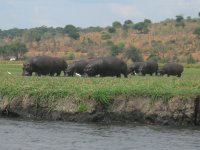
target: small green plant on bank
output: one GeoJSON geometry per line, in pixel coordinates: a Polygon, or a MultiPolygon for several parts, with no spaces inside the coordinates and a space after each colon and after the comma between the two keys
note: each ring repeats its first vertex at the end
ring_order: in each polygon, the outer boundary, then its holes
{"type": "Polygon", "coordinates": [[[79,106],[79,112],[83,112],[87,111],[87,105],[84,103],[80,103],[79,106]]]}

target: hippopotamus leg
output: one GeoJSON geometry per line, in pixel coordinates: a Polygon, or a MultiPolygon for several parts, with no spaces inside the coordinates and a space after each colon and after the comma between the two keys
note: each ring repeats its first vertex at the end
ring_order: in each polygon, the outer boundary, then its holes
{"type": "Polygon", "coordinates": [[[54,76],[54,72],[53,74],[52,72],[48,75],[53,76],[54,76]]]}
{"type": "Polygon", "coordinates": [[[177,77],[181,77],[181,74],[178,74],[177,77]]]}
{"type": "Polygon", "coordinates": [[[57,72],[57,75],[55,76],[60,76],[61,72],[57,72]]]}
{"type": "Polygon", "coordinates": [[[135,76],[136,74],[137,73],[133,72],[130,74],[135,76]]]}
{"type": "Polygon", "coordinates": [[[41,76],[41,72],[37,72],[36,74],[37,76],[41,76]]]}
{"type": "Polygon", "coordinates": [[[129,76],[125,73],[124,76],[126,78],[129,76]]]}
{"type": "Polygon", "coordinates": [[[121,74],[117,74],[116,76],[117,78],[121,77],[121,74]]]}

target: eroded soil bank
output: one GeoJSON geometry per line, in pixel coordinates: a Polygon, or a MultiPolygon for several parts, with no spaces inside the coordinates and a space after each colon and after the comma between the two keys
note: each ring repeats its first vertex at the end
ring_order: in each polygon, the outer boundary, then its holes
{"type": "Polygon", "coordinates": [[[131,122],[150,123],[168,125],[194,125],[200,123],[199,102],[199,97],[196,97],[188,99],[178,96],[174,97],[169,100],[153,100],[147,97],[134,97],[118,96],[112,99],[111,103],[108,105],[102,104],[93,99],[81,100],[67,99],[63,99],[57,100],[53,102],[48,102],[48,100],[38,101],[27,95],[16,97],[10,100],[5,96],[0,98],[0,111],[2,117],[19,117],[33,119],[58,120],[68,121],[87,122],[131,122]]]}

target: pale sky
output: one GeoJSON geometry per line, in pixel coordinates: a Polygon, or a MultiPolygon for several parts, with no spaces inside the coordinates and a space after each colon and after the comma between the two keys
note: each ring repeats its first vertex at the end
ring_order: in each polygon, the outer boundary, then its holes
{"type": "Polygon", "coordinates": [[[136,23],[144,20],[145,19],[149,19],[153,22],[159,22],[164,20],[168,18],[175,18],[176,15],[182,15],[185,17],[189,16],[194,17],[198,17],[198,13],[200,12],[200,0],[0,0],[0,29],[4,30],[14,28],[30,28],[43,26],[52,27],[64,27],[65,25],[72,24],[83,28],[93,26],[99,26],[103,27],[107,26],[111,26],[114,21],[118,21],[122,23],[126,20],[129,19],[136,23]]]}

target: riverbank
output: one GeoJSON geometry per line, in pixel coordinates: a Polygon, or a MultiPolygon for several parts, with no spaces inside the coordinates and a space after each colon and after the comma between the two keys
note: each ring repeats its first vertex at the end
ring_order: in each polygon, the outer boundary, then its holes
{"type": "Polygon", "coordinates": [[[27,119],[34,119],[57,120],[67,121],[84,122],[104,122],[108,123],[117,122],[135,122],[151,124],[174,125],[194,125],[200,123],[200,114],[194,111],[198,108],[196,108],[196,102],[199,98],[194,97],[190,99],[183,97],[178,96],[170,99],[168,101],[164,100],[159,100],[153,101],[147,97],[136,97],[118,96],[112,99],[110,105],[104,105],[92,99],[90,99],[79,101],[71,99],[64,99],[60,100],[52,105],[49,105],[45,102],[37,101],[27,95],[22,96],[16,97],[10,101],[7,97],[3,97],[0,101],[0,109],[2,117],[21,117],[27,119]]]}
{"type": "Polygon", "coordinates": [[[85,122],[138,122],[175,125],[193,125],[195,118],[200,118],[197,112],[199,106],[196,101],[195,101],[200,94],[200,76],[199,78],[200,69],[196,68],[185,68],[181,78],[174,77],[144,76],[129,76],[128,78],[120,77],[122,78],[108,77],[103,78],[95,77],[88,78],[72,77],[64,77],[62,73],[60,77],[51,77],[47,76],[37,77],[38,76],[25,77],[21,75],[22,71],[22,65],[18,64],[0,64],[0,111],[3,117],[11,117],[17,116],[25,118],[37,119],[57,120],[85,122]]]}

